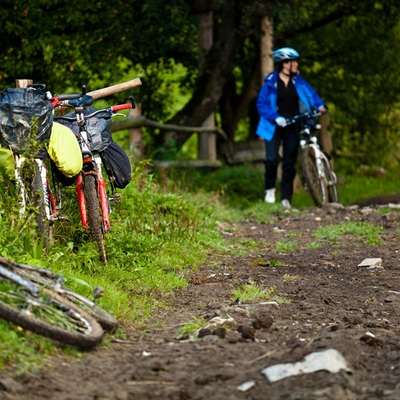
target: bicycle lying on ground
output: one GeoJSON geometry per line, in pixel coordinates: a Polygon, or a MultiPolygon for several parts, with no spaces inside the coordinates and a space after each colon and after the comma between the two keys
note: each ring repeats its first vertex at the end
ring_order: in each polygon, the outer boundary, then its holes
{"type": "Polygon", "coordinates": [[[322,115],[318,112],[309,113],[309,112],[292,117],[287,120],[287,125],[298,123],[300,124],[300,160],[302,173],[307,189],[310,193],[316,206],[322,206],[331,203],[339,203],[339,198],[337,188],[337,178],[333,170],[328,158],[321,148],[316,137],[316,133],[320,126],[316,123],[315,118],[322,115]]]}
{"type": "Polygon", "coordinates": [[[81,220],[82,226],[89,229],[92,240],[97,243],[101,262],[106,263],[107,259],[104,236],[110,229],[110,219],[109,215],[111,210],[110,204],[110,200],[119,201],[121,196],[116,192],[113,183],[111,182],[110,194],[107,193],[106,181],[103,177],[103,161],[100,153],[100,149],[95,142],[102,142],[101,134],[97,125],[94,129],[90,129],[89,122],[95,120],[103,120],[108,121],[113,117],[119,115],[125,115],[116,113],[118,110],[131,109],[135,107],[134,98],[130,97],[131,103],[127,103],[108,107],[101,109],[95,109],[89,108],[93,103],[93,98],[87,94],[84,86],[81,95],[78,99],[72,99],[62,102],[55,97],[52,101],[54,107],[62,106],[75,109],[73,115],[54,116],[54,120],[71,128],[76,135],[81,149],[82,155],[83,167],[77,178],[76,187],[81,220]]]}
{"type": "MultiPolygon", "coordinates": [[[[88,300],[62,285],[60,281],[61,277],[49,270],[23,264],[1,257],[0,262],[0,317],[21,327],[65,344],[77,346],[81,348],[91,348],[101,343],[104,336],[104,331],[100,323],[105,320],[107,313],[88,300]],[[99,324],[96,318],[100,320],[99,324]]],[[[113,320],[106,318],[108,328],[111,324],[115,328],[113,320]]]]}

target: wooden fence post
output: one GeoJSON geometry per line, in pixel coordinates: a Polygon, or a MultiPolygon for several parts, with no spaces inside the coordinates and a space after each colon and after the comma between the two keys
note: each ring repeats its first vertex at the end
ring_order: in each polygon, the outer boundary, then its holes
{"type": "Polygon", "coordinates": [[[33,80],[29,79],[17,79],[16,82],[16,88],[26,88],[28,85],[33,84],[33,80]]]}

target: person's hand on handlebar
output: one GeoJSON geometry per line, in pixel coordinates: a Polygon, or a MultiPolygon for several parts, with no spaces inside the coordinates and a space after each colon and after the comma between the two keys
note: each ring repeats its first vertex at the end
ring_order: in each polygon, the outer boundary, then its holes
{"type": "Polygon", "coordinates": [[[275,119],[276,124],[280,127],[285,127],[287,125],[287,121],[284,117],[280,116],[279,117],[275,119]]]}
{"type": "Polygon", "coordinates": [[[319,107],[318,111],[321,115],[327,113],[328,111],[328,109],[324,106],[320,106],[322,107],[319,107]]]}

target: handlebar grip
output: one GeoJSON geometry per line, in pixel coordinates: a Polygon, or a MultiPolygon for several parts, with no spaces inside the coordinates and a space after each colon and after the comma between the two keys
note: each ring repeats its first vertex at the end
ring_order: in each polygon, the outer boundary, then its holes
{"type": "Polygon", "coordinates": [[[128,103],[124,104],[123,104],[112,106],[111,105],[111,110],[112,112],[126,109],[132,109],[132,104],[128,103]]]}
{"type": "Polygon", "coordinates": [[[81,95],[80,93],[78,94],[63,94],[57,95],[58,99],[61,101],[73,99],[76,99],[82,96],[81,95]]]}

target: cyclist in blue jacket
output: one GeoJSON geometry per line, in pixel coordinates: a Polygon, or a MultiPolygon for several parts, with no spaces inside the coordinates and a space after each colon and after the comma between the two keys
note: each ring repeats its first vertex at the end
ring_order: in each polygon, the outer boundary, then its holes
{"type": "Polygon", "coordinates": [[[314,109],[323,113],[327,111],[327,107],[310,84],[299,75],[298,64],[299,53],[294,48],[284,47],[272,52],[274,62],[277,64],[277,70],[266,76],[257,100],[257,108],[260,115],[260,119],[256,133],[265,140],[266,148],[265,175],[265,201],[269,203],[275,203],[275,190],[278,166],[280,161],[279,149],[281,142],[283,147],[281,190],[281,198],[283,207],[287,210],[291,210],[291,202],[293,194],[293,184],[296,173],[295,167],[298,153],[299,141],[299,130],[296,124],[286,126],[287,119],[304,112],[314,109]]]}

